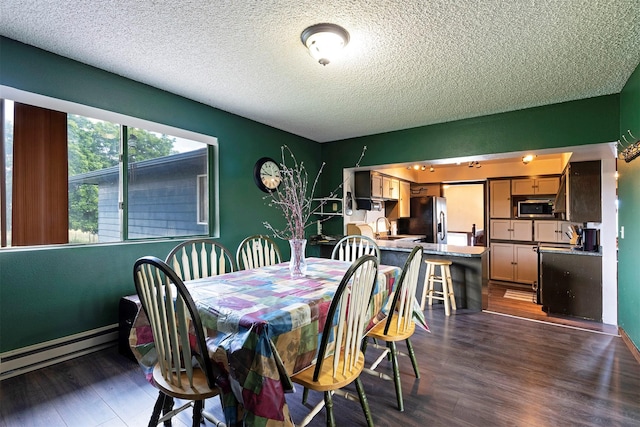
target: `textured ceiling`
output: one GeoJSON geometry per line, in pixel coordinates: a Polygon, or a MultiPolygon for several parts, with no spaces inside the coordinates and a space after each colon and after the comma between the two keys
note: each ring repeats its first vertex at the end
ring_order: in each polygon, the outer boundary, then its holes
{"type": "Polygon", "coordinates": [[[324,142],[619,92],[640,61],[640,0],[523,0],[503,1],[439,0],[405,1],[361,0],[319,1],[296,0],[249,1],[153,0],[71,1],[3,0],[0,5],[0,34],[79,61],[320,142],[324,142]],[[300,34],[309,25],[327,21],[344,26],[352,38],[341,59],[324,67],[313,61],[300,41],[300,34]]]}

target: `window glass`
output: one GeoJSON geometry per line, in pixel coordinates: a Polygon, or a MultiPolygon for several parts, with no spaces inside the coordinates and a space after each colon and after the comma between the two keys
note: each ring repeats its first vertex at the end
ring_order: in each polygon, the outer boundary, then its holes
{"type": "Polygon", "coordinates": [[[204,189],[199,186],[199,176],[204,176],[204,182],[208,181],[207,156],[206,144],[136,128],[128,128],[128,193],[126,210],[128,214],[128,238],[133,239],[157,237],[187,236],[208,234],[208,223],[201,221],[200,203],[204,189]]]}
{"type": "MultiPolygon", "coordinates": [[[[95,117],[66,113],[66,139],[68,190],[68,242],[75,244],[114,242],[136,239],[209,235],[209,214],[212,201],[209,196],[209,144],[197,140],[199,135],[158,124],[130,118],[134,123],[168,132],[174,131],[185,138],[148,130],[142,127],[129,127],[118,123],[119,115],[107,112],[97,112],[95,117]]],[[[0,162],[0,219],[0,247],[11,247],[11,230],[13,181],[14,101],[4,99],[3,103],[2,128],[0,151],[4,163],[0,162]]],[[[35,106],[53,111],[65,111],[57,103],[44,100],[44,106],[35,106]]],[[[216,139],[202,134],[202,141],[207,141],[215,146],[216,139]]],[[[73,106],[74,112],[94,110],[73,106]]],[[[30,197],[27,193],[16,197],[30,197]]],[[[48,244],[44,241],[30,244],[48,244]]]]}
{"type": "Polygon", "coordinates": [[[69,191],[69,243],[115,242],[121,240],[121,231],[119,205],[119,179],[120,125],[105,121],[69,114],[67,120],[69,191]]]}
{"type": "MultiPolygon", "coordinates": [[[[1,192],[0,203],[5,223],[1,224],[2,230],[0,230],[0,246],[11,246],[11,215],[12,185],[13,155],[13,130],[14,102],[10,100],[3,100],[4,104],[3,130],[4,154],[4,180],[0,180],[4,186],[4,192],[1,192]]],[[[2,154],[0,149],[0,156],[2,154]]]]}

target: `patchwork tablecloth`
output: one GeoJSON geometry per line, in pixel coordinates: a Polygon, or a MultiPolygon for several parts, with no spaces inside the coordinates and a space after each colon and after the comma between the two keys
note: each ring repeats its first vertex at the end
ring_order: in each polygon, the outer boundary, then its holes
{"type": "MultiPolygon", "coordinates": [[[[244,420],[245,425],[258,426],[292,425],[284,394],[292,388],[289,376],[311,365],[314,360],[329,306],[336,289],[351,263],[319,258],[308,258],[306,277],[290,279],[288,263],[242,271],[185,282],[198,309],[207,334],[207,344],[211,358],[228,372],[228,381],[222,384],[222,400],[228,425],[235,425],[244,420]]],[[[149,379],[156,360],[152,334],[143,310],[140,310],[130,334],[130,345],[149,379]]],[[[371,308],[371,326],[384,318],[383,308],[402,270],[398,267],[381,265],[371,308]]]]}

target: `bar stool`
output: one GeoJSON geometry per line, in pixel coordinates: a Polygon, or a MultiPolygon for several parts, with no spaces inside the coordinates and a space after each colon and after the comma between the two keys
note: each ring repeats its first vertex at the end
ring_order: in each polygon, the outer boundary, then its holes
{"type": "Polygon", "coordinates": [[[421,302],[421,309],[424,310],[425,306],[425,299],[428,293],[428,303],[431,307],[433,299],[442,300],[445,307],[445,315],[450,316],[450,309],[457,310],[452,282],[450,269],[451,261],[447,260],[426,259],[427,266],[421,302]],[[442,291],[438,291],[434,289],[434,282],[442,283],[442,291]],[[440,267],[440,275],[436,275],[436,267],[440,267]]]}

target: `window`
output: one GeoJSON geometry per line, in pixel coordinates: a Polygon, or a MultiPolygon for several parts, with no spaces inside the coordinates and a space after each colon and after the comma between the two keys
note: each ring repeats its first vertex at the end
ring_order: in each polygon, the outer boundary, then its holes
{"type": "MultiPolygon", "coordinates": [[[[217,194],[211,194],[211,172],[210,158],[217,162],[217,142],[215,138],[69,103],[36,96],[45,105],[59,118],[60,103],[64,104],[66,115],[66,136],[61,143],[66,146],[67,159],[46,162],[55,164],[53,170],[65,169],[63,188],[68,187],[68,208],[62,207],[64,219],[57,227],[66,227],[62,240],[78,244],[111,242],[152,238],[210,235],[209,202],[217,200],[217,194]],[[93,114],[76,114],[86,110],[93,114]],[[127,121],[134,125],[124,125],[127,121]]],[[[13,197],[20,201],[32,198],[25,189],[30,185],[16,185],[12,171],[13,161],[12,146],[25,143],[13,138],[14,121],[13,102],[6,100],[4,104],[3,139],[4,156],[1,200],[2,204],[2,246],[12,246],[57,243],[61,241],[37,237],[24,243],[11,242],[12,215],[16,214],[13,197]]],[[[29,176],[37,173],[38,167],[23,168],[29,176]]]]}

